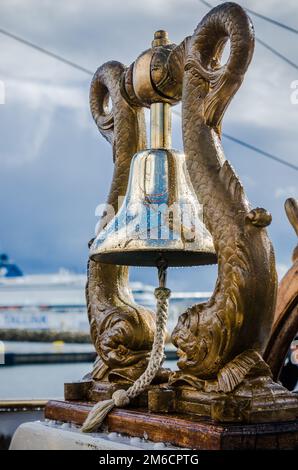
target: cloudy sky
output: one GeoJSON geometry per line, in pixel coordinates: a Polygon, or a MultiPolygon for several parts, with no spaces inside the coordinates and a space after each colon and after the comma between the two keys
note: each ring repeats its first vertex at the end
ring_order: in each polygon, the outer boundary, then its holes
{"type": "MultiPolygon", "coordinates": [[[[78,272],[84,272],[88,254],[87,243],[93,233],[96,221],[94,213],[96,205],[104,201],[109,188],[113,167],[110,147],[100,136],[90,115],[88,104],[90,77],[0,34],[0,79],[5,87],[5,104],[0,105],[1,127],[0,166],[1,170],[0,199],[0,251],[5,251],[27,272],[53,272],[62,267],[78,272]]],[[[140,52],[149,46],[155,29],[167,29],[173,42],[178,43],[192,31],[208,9],[197,0],[126,0],[0,0],[0,27],[61,55],[93,71],[107,60],[114,59],[130,64],[140,52]]],[[[227,112],[224,122],[224,131],[284,158],[298,165],[297,141],[298,106],[291,103],[291,83],[298,78],[298,70],[285,63],[257,43],[254,58],[243,85],[227,112]]],[[[298,180],[296,172],[224,139],[225,151],[243,182],[252,205],[268,208],[274,217],[269,232],[275,248],[279,274],[283,274],[290,264],[291,253],[296,242],[294,234],[285,217],[283,208],[284,200],[290,196],[298,197],[298,180]]],[[[257,36],[270,44],[293,61],[297,62],[297,36],[253,17],[257,36]]],[[[216,274],[215,269],[211,267],[170,271],[169,285],[175,289],[212,290],[216,274]]],[[[266,0],[262,2],[247,0],[238,3],[298,28],[298,6],[296,0],[266,0]]],[[[132,269],[131,278],[156,284],[154,269],[132,269]]],[[[174,146],[181,149],[181,135],[179,119],[174,117],[174,146]]]]}

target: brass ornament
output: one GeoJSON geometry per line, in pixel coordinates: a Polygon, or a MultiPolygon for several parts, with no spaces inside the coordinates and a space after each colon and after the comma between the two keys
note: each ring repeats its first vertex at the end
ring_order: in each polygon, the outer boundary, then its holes
{"type": "MultiPolygon", "coordinates": [[[[92,374],[93,379],[110,381],[121,380],[133,381],[145,370],[148,356],[152,347],[155,327],[154,313],[143,307],[135,304],[128,282],[128,268],[124,266],[117,266],[100,263],[89,260],[88,267],[88,280],[86,288],[87,307],[92,340],[98,355],[92,374]]],[[[134,153],[146,146],[146,138],[144,112],[142,108],[130,105],[121,94],[121,81],[127,69],[118,62],[112,61],[105,64],[98,69],[93,78],[90,91],[90,105],[93,117],[101,133],[112,145],[115,164],[113,179],[107,203],[112,205],[117,210],[118,197],[124,195],[126,191],[129,173],[130,162],[134,153]],[[109,95],[113,104],[112,111],[108,112],[107,105],[109,95]]]]}
{"type": "Polygon", "coordinates": [[[135,94],[135,104],[150,106],[150,146],[135,153],[131,160],[129,177],[125,197],[115,216],[101,227],[90,248],[90,256],[92,260],[118,265],[149,266],[157,266],[158,260],[162,258],[166,260],[167,266],[190,266],[217,263],[212,238],[202,221],[202,209],[191,183],[186,167],[186,158],[184,154],[171,148],[171,105],[167,102],[163,102],[163,98],[156,88],[163,73],[162,58],[167,62],[170,51],[166,32],[157,31],[150,50],[143,52],[129,69],[133,78],[132,90],[135,94]],[[157,69],[155,57],[159,53],[158,66],[160,73],[156,75],[157,69]],[[164,55],[160,52],[162,48],[166,49],[164,55]],[[162,47],[160,41],[165,42],[162,47]]]}
{"type": "MultiPolygon", "coordinates": [[[[254,47],[254,33],[251,21],[239,4],[225,3],[211,10],[198,25],[193,35],[177,46],[170,43],[165,32],[157,31],[151,49],[145,51],[128,69],[117,62],[109,62],[98,69],[91,84],[90,100],[92,113],[100,132],[113,146],[115,169],[108,201],[117,212],[118,197],[126,195],[131,161],[134,154],[146,148],[143,107],[150,107],[153,113],[159,105],[165,113],[165,107],[182,101],[182,125],[186,166],[193,189],[199,204],[203,206],[204,223],[211,234],[218,262],[218,277],[213,295],[208,302],[193,306],[181,315],[172,335],[172,340],[179,353],[178,370],[171,374],[161,372],[161,380],[169,384],[160,391],[167,393],[169,388],[175,392],[176,412],[210,415],[214,420],[257,422],[294,419],[298,416],[298,399],[280,385],[273,382],[270,369],[262,357],[269,339],[273,321],[276,298],[277,282],[274,254],[266,229],[271,222],[271,215],[263,208],[252,209],[241,184],[231,165],[225,158],[221,143],[221,127],[224,114],[231,100],[239,88],[252,58],[254,47]],[[231,42],[229,60],[223,65],[219,61],[228,38],[231,42]],[[112,101],[112,111],[108,110],[107,104],[109,95],[112,101]]],[[[92,242],[86,291],[92,338],[99,356],[92,374],[93,379],[115,383],[120,381],[132,382],[144,372],[152,345],[155,325],[153,313],[134,303],[129,287],[127,266],[101,263],[96,255],[96,243],[92,242]]],[[[168,146],[167,139],[162,138],[164,148],[168,146]]],[[[113,219],[105,219],[105,227],[113,219]]],[[[122,246],[120,252],[126,254],[122,246]]]]}
{"type": "Polygon", "coordinates": [[[218,277],[215,290],[210,300],[205,304],[195,305],[181,316],[172,336],[180,357],[178,365],[181,370],[172,380],[189,380],[190,376],[207,382],[204,388],[209,389],[212,382],[212,388],[222,392],[233,390],[251,370],[264,350],[271,331],[276,296],[277,280],[273,250],[265,228],[271,221],[270,215],[263,209],[252,210],[239,180],[229,162],[225,159],[220,137],[220,128],[223,116],[229,103],[241,84],[252,57],[254,46],[254,33],[252,23],[242,8],[235,4],[225,4],[212,10],[200,23],[191,38],[185,59],[185,69],[182,98],[183,116],[182,121],[185,153],[187,157],[187,165],[193,186],[203,207],[207,227],[212,235],[218,258],[218,277]],[[220,65],[219,61],[224,45],[229,37],[231,42],[229,59],[225,65],[220,65]]]}

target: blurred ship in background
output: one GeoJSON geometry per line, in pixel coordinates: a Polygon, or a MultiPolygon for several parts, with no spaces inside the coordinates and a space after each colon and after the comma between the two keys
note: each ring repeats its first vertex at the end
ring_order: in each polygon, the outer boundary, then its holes
{"type": "MultiPolygon", "coordinates": [[[[72,273],[64,269],[54,274],[24,275],[20,268],[9,259],[7,255],[3,254],[0,257],[0,330],[13,329],[42,330],[53,330],[63,332],[89,332],[89,326],[86,309],[85,294],[86,275],[72,273]]],[[[168,328],[170,332],[174,327],[180,313],[193,304],[205,301],[212,295],[207,292],[173,292],[171,296],[168,328]]],[[[138,282],[132,282],[131,287],[135,302],[155,311],[154,287],[138,282]]]]}

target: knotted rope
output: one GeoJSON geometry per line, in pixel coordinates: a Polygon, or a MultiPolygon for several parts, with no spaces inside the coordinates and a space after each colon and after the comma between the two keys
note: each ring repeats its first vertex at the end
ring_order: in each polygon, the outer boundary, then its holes
{"type": "Polygon", "coordinates": [[[157,301],[156,324],[156,328],[153,345],[147,367],[143,374],[135,381],[133,385],[126,390],[118,390],[114,392],[111,399],[98,402],[90,411],[81,429],[84,432],[92,432],[96,430],[100,427],[108,413],[115,407],[124,407],[130,403],[130,401],[144,391],[150,384],[156,375],[162,363],[164,356],[164,348],[166,333],[166,326],[168,314],[168,301],[171,291],[164,286],[166,278],[166,267],[163,265],[159,265],[159,275],[160,287],[155,289],[155,297],[157,301]]]}

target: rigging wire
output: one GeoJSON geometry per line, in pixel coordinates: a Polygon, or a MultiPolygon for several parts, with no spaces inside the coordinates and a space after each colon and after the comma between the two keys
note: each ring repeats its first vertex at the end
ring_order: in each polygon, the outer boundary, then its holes
{"type": "MultiPolygon", "coordinates": [[[[256,37],[256,42],[257,42],[276,56],[297,70],[298,70],[298,65],[285,56],[260,38],[256,37]]],[[[213,8],[214,6],[205,0],[197,0],[199,1],[203,4],[209,8],[213,8]]],[[[247,11],[249,11],[248,8],[247,11]]]]}
{"type": "Polygon", "coordinates": [[[0,27],[0,33],[13,39],[40,52],[45,54],[59,61],[80,71],[89,75],[93,75],[93,72],[78,64],[59,55],[33,43],[4,29],[0,27]]]}
{"type": "MultiPolygon", "coordinates": [[[[226,133],[222,133],[223,137],[232,141],[237,144],[249,149],[255,152],[272,160],[290,168],[294,170],[298,171],[298,166],[290,162],[270,153],[255,146],[251,144],[226,133]]],[[[178,116],[181,117],[181,113],[177,111],[173,110],[173,113],[178,116]]]]}

